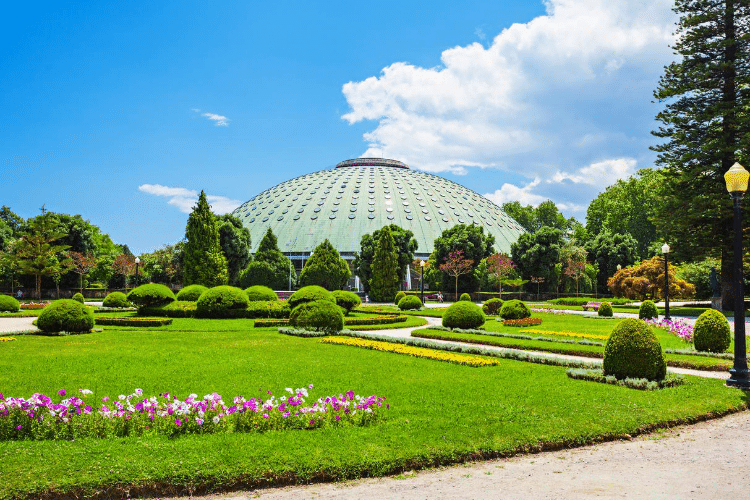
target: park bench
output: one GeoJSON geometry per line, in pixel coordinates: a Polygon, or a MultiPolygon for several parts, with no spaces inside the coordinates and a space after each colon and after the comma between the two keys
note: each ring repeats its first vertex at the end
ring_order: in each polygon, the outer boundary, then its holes
{"type": "Polygon", "coordinates": [[[583,310],[586,311],[590,309],[597,312],[601,304],[601,302],[588,302],[582,306],[583,310]]]}

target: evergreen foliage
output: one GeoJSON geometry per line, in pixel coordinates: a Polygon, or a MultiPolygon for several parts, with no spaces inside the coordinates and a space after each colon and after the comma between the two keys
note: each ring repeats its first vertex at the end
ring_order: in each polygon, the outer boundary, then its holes
{"type": "Polygon", "coordinates": [[[252,260],[240,274],[239,281],[240,286],[245,288],[256,285],[266,286],[274,290],[285,290],[290,287],[290,276],[292,287],[296,282],[296,275],[291,262],[279,249],[277,239],[270,227],[261,240],[252,260]]]}
{"type": "Polygon", "coordinates": [[[341,331],[344,325],[344,316],[341,308],[333,302],[326,300],[315,300],[317,301],[306,302],[294,307],[290,315],[290,325],[301,328],[311,329],[321,331],[328,333],[335,333],[341,331]]]}
{"type": "Polygon", "coordinates": [[[616,273],[618,264],[622,267],[627,267],[633,265],[638,259],[638,243],[629,233],[612,233],[605,231],[598,234],[591,240],[587,244],[585,248],[588,254],[588,259],[598,265],[597,282],[598,289],[601,293],[607,289],[607,280],[616,273]]]}
{"type": "Polygon", "coordinates": [[[597,312],[598,316],[607,317],[612,317],[613,315],[613,311],[612,306],[609,302],[605,301],[600,304],[600,305],[597,312]]]}
{"type": "Polygon", "coordinates": [[[361,282],[365,292],[370,292],[370,283],[372,279],[372,264],[376,247],[385,227],[389,229],[397,250],[398,268],[398,278],[399,282],[405,280],[407,266],[411,264],[414,258],[414,253],[418,248],[418,244],[414,236],[412,231],[402,228],[395,224],[391,224],[373,232],[372,235],[366,234],[362,236],[360,244],[360,252],[355,254],[355,258],[352,266],[355,274],[359,276],[361,282]]]}
{"type": "Polygon", "coordinates": [[[523,302],[521,300],[513,299],[504,302],[500,310],[500,316],[504,319],[521,319],[531,317],[531,309],[523,302]]]}
{"type": "Polygon", "coordinates": [[[502,300],[498,298],[491,298],[484,302],[482,308],[483,312],[487,315],[498,315],[501,308],[503,304],[502,300]]]}
{"type": "Polygon", "coordinates": [[[54,302],[43,309],[40,314],[37,321],[37,327],[44,332],[51,333],[61,332],[76,333],[88,332],[94,327],[94,315],[92,309],[73,299],[62,299],[54,302]]]}
{"type": "Polygon", "coordinates": [[[75,300],[82,304],[84,304],[85,300],[83,295],[79,292],[77,292],[72,296],[72,300],[75,300]]]}
{"type": "Polygon", "coordinates": [[[414,295],[404,295],[397,304],[400,310],[420,310],[423,306],[420,298],[414,295]]]}
{"type": "Polygon", "coordinates": [[[404,291],[398,291],[395,296],[394,300],[394,304],[398,305],[398,304],[402,298],[403,298],[407,295],[406,294],[404,291]]]}
{"type": "Polygon", "coordinates": [[[217,217],[216,220],[220,244],[223,253],[227,261],[228,281],[229,285],[236,285],[239,281],[241,271],[246,268],[253,258],[250,253],[251,243],[251,236],[249,231],[242,223],[240,219],[230,214],[226,214],[217,217]]]}
{"type": "MultiPolygon", "coordinates": [[[[459,250],[463,252],[464,258],[472,261],[472,272],[458,276],[457,287],[458,291],[473,292],[479,290],[480,278],[473,272],[479,265],[481,261],[494,253],[493,247],[495,243],[494,236],[490,234],[485,234],[483,226],[459,224],[442,232],[441,236],[434,241],[434,251],[430,258],[435,264],[430,263],[430,267],[442,271],[442,267],[448,260],[451,253],[459,250]]],[[[456,288],[456,281],[443,271],[441,282],[443,292],[456,288]]]]}
{"type": "Polygon", "coordinates": [[[236,318],[246,316],[246,310],[249,304],[247,296],[242,289],[235,287],[223,285],[210,288],[202,294],[197,301],[196,316],[204,318],[236,318]]]}
{"type": "Polygon", "coordinates": [[[467,293],[462,293],[459,299],[461,301],[471,301],[471,296],[467,293]]]}
{"type": "Polygon", "coordinates": [[[459,328],[464,329],[477,328],[485,323],[486,318],[480,307],[472,302],[458,301],[447,308],[442,317],[442,326],[449,328],[459,328]]]}
{"type": "Polygon", "coordinates": [[[59,276],[65,273],[72,263],[70,258],[61,258],[57,255],[68,249],[69,245],[59,244],[59,240],[66,235],[60,228],[59,221],[54,214],[47,212],[27,222],[28,228],[20,237],[16,243],[14,248],[20,273],[33,275],[35,279],[36,298],[41,298],[41,280],[43,276],[59,276]]]}
{"type": "Polygon", "coordinates": [[[228,284],[227,260],[222,251],[215,217],[208,204],[205,193],[201,191],[198,202],[189,216],[186,229],[186,241],[184,251],[183,280],[185,285],[199,284],[209,287],[228,284]]]}
{"type": "Polygon", "coordinates": [[[125,294],[121,292],[110,292],[104,299],[102,303],[103,307],[112,308],[127,308],[131,306],[131,304],[128,300],[125,294]]]}
{"type": "Polygon", "coordinates": [[[20,309],[20,305],[18,301],[14,297],[6,295],[0,295],[0,312],[18,312],[20,309]]]}
{"type": "Polygon", "coordinates": [[[271,288],[260,285],[256,285],[246,288],[245,292],[250,302],[261,301],[266,302],[279,300],[277,295],[271,288]]]}
{"type": "Polygon", "coordinates": [[[622,321],[617,324],[610,335],[605,346],[603,365],[604,375],[612,375],[618,379],[633,378],[644,378],[650,380],[663,380],[666,375],[666,364],[660,344],[650,326],[639,320],[630,318],[622,321]]]}
{"type": "Polygon", "coordinates": [[[345,311],[345,315],[349,314],[353,308],[361,304],[361,300],[359,296],[349,291],[340,290],[336,290],[331,293],[335,299],[337,305],[345,311]]]}
{"type": "Polygon", "coordinates": [[[325,300],[336,303],[336,300],[332,293],[320,286],[314,285],[310,285],[302,288],[293,293],[288,300],[289,305],[293,309],[302,303],[320,300],[325,300]]]}
{"type": "Polygon", "coordinates": [[[328,239],[326,239],[314,249],[312,254],[305,264],[300,275],[300,283],[304,286],[317,285],[329,290],[341,289],[352,275],[348,265],[345,260],[341,258],[338,252],[332,245],[328,239]]]}
{"type": "Polygon", "coordinates": [[[381,229],[381,233],[376,245],[371,267],[372,271],[372,278],[370,284],[370,296],[374,302],[388,302],[396,299],[399,284],[398,257],[396,246],[389,227],[387,226],[381,229]]]}
{"type": "Polygon", "coordinates": [[[136,305],[140,308],[147,307],[158,307],[173,302],[176,298],[173,292],[167,286],[160,284],[144,284],[130,291],[127,295],[128,300],[136,305]]]}
{"type": "MultiPolygon", "coordinates": [[[[736,161],[745,161],[750,137],[750,114],[747,109],[750,98],[750,3],[746,0],[676,0],[674,10],[680,16],[676,31],[677,41],[673,47],[677,60],[666,67],[654,95],[665,107],[656,117],[662,124],[653,134],[666,141],[653,148],[658,154],[656,164],[664,167],[664,178],[659,195],[662,200],[654,219],[657,229],[674,248],[674,259],[690,260],[714,254],[718,246],[721,252],[721,283],[723,308],[730,310],[734,309],[732,211],[723,176],[736,161]]],[[[747,202],[744,208],[745,218],[750,213],[747,202]]]]}
{"type": "Polygon", "coordinates": [[[546,226],[533,233],[527,233],[520,235],[517,241],[511,245],[511,257],[517,267],[518,273],[522,276],[532,276],[544,278],[541,288],[542,291],[556,290],[559,279],[555,266],[560,262],[563,243],[563,233],[558,229],[546,226]]]}
{"type": "Polygon", "coordinates": [[[197,301],[204,292],[209,288],[202,285],[196,284],[192,284],[194,285],[189,285],[183,288],[177,293],[176,298],[177,301],[197,301]]]}
{"type": "Polygon", "coordinates": [[[726,351],[731,343],[731,333],[728,321],[724,315],[713,309],[708,309],[699,316],[694,326],[693,339],[695,349],[699,351],[719,353],[726,351]]]}
{"type": "Polygon", "coordinates": [[[650,300],[644,300],[639,308],[639,319],[658,319],[658,311],[656,306],[654,302],[650,300]]]}

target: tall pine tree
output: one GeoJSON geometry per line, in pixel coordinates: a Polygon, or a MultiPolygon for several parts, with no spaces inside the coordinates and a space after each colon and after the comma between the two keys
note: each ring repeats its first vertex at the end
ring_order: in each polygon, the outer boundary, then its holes
{"type": "Polygon", "coordinates": [[[312,254],[305,264],[300,275],[300,282],[302,286],[317,285],[332,291],[342,289],[352,274],[347,263],[333,246],[328,239],[326,239],[314,249],[312,254]]]}
{"type": "Polygon", "coordinates": [[[676,0],[674,11],[680,15],[674,49],[680,60],[667,66],[654,95],[666,107],[656,117],[663,124],[653,134],[667,141],[653,148],[658,154],[657,164],[665,167],[666,182],[662,186],[663,203],[659,208],[655,222],[658,230],[670,244],[677,259],[695,260],[707,255],[721,255],[722,306],[726,309],[733,309],[732,270],[732,208],[722,175],[736,162],[746,158],[750,127],[750,114],[746,110],[750,100],[750,0],[676,0]]]}
{"type": "Polygon", "coordinates": [[[386,226],[381,229],[380,237],[378,238],[371,266],[372,274],[372,278],[370,284],[370,295],[374,301],[381,302],[389,302],[393,301],[398,289],[399,281],[399,265],[395,242],[389,227],[386,226]]]}
{"type": "Polygon", "coordinates": [[[227,284],[228,280],[227,261],[222,252],[215,217],[208,204],[205,193],[201,191],[198,202],[189,216],[186,229],[186,242],[184,248],[183,279],[184,285],[198,284],[210,287],[227,284]]]}

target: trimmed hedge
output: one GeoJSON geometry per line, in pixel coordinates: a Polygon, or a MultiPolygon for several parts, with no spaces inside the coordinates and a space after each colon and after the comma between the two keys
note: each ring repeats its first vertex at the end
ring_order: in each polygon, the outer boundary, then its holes
{"type": "Polygon", "coordinates": [[[459,301],[471,301],[471,296],[467,293],[462,293],[459,299],[459,301]]]}
{"type": "Polygon", "coordinates": [[[270,327],[289,326],[289,319],[277,319],[263,318],[255,319],[254,326],[256,328],[270,327]]]}
{"type": "MultiPolygon", "coordinates": [[[[557,305],[580,306],[584,305],[589,302],[598,302],[601,300],[593,297],[563,297],[565,298],[552,299],[547,301],[548,303],[557,305]]],[[[614,305],[624,305],[632,302],[632,300],[625,298],[610,298],[606,300],[614,305]]]]}
{"type": "Polygon", "coordinates": [[[504,319],[521,319],[531,317],[531,309],[523,302],[521,300],[513,299],[504,302],[500,310],[500,316],[504,319]]]}
{"type": "Polygon", "coordinates": [[[20,303],[13,297],[6,295],[0,295],[0,312],[16,312],[20,311],[20,303]]]}
{"type": "Polygon", "coordinates": [[[278,297],[276,293],[270,288],[266,286],[260,285],[256,285],[248,287],[244,290],[248,298],[249,302],[261,302],[278,301],[278,297]]]}
{"type": "Polygon", "coordinates": [[[605,301],[600,304],[600,306],[598,310],[598,316],[608,317],[612,317],[613,316],[613,312],[611,304],[607,301],[605,301]]]}
{"type": "Polygon", "coordinates": [[[406,295],[407,294],[403,291],[398,291],[395,296],[394,300],[394,304],[397,305],[399,304],[400,300],[404,298],[406,295]]]}
{"type": "Polygon", "coordinates": [[[361,304],[361,300],[358,295],[349,291],[340,290],[336,290],[332,292],[332,293],[337,304],[338,305],[345,310],[345,315],[349,314],[353,308],[361,304]]]}
{"type": "Polygon", "coordinates": [[[246,316],[249,318],[276,318],[278,319],[290,317],[291,309],[287,301],[256,301],[250,302],[246,310],[246,316]]]}
{"type": "Polygon", "coordinates": [[[639,319],[654,319],[658,318],[658,311],[656,306],[654,302],[650,300],[645,300],[647,301],[643,301],[639,309],[639,319]]]}
{"type": "Polygon", "coordinates": [[[322,287],[315,285],[311,285],[300,288],[289,297],[288,302],[292,310],[302,303],[320,300],[325,300],[336,304],[336,301],[332,293],[322,287]]]}
{"type": "Polygon", "coordinates": [[[605,376],[612,375],[618,379],[633,378],[644,378],[650,380],[663,380],[666,375],[666,362],[659,342],[651,327],[642,321],[630,318],[622,321],[614,328],[606,343],[602,367],[605,376]]]}
{"type": "Polygon", "coordinates": [[[193,284],[183,288],[177,293],[176,298],[177,301],[187,301],[196,302],[203,293],[208,290],[208,287],[201,285],[197,284],[193,284]]]}
{"type": "Polygon", "coordinates": [[[48,333],[63,332],[76,333],[89,332],[93,327],[95,321],[93,311],[76,300],[70,299],[61,299],[52,303],[42,310],[37,320],[37,327],[44,332],[48,333]]]}
{"type": "Polygon", "coordinates": [[[221,285],[209,289],[202,294],[196,304],[196,317],[207,318],[231,318],[246,317],[249,303],[247,296],[243,290],[239,288],[225,285],[221,285]]]}
{"type": "Polygon", "coordinates": [[[111,292],[104,298],[102,303],[103,307],[112,308],[129,308],[132,306],[130,302],[125,294],[121,292],[111,292]]]}
{"type": "Polygon", "coordinates": [[[143,307],[156,307],[165,305],[176,300],[174,293],[166,286],[162,284],[155,284],[151,283],[142,285],[130,291],[127,296],[128,300],[138,306],[139,310],[143,307]]]}
{"type": "Polygon", "coordinates": [[[290,316],[290,325],[301,328],[311,329],[333,333],[343,330],[344,320],[343,312],[341,308],[333,302],[326,300],[317,300],[310,302],[304,302],[293,309],[290,316]]]}
{"type": "Polygon", "coordinates": [[[706,352],[721,353],[727,350],[731,342],[731,333],[728,321],[726,317],[718,311],[712,309],[708,309],[699,316],[694,326],[693,337],[694,346],[697,351],[706,352]]]}
{"type": "Polygon", "coordinates": [[[143,307],[138,310],[139,314],[149,316],[162,316],[174,318],[176,317],[181,318],[195,317],[197,307],[196,302],[188,301],[175,301],[165,305],[156,307],[143,307]]]}
{"type": "Polygon", "coordinates": [[[483,312],[487,315],[498,315],[501,308],[503,304],[502,300],[498,298],[491,298],[484,302],[482,308],[483,312]]]}
{"type": "Polygon", "coordinates": [[[360,317],[345,318],[345,325],[349,326],[362,325],[375,325],[392,324],[406,322],[409,317],[405,315],[389,315],[385,316],[368,317],[364,318],[360,317]]]}
{"type": "Polygon", "coordinates": [[[173,320],[170,318],[144,318],[140,317],[134,318],[112,317],[99,317],[95,319],[97,325],[144,327],[157,327],[171,324],[173,320]]]}
{"type": "Polygon", "coordinates": [[[84,304],[85,300],[83,295],[79,292],[77,292],[72,296],[72,300],[75,300],[82,304],[84,304]]]}
{"type": "Polygon", "coordinates": [[[423,305],[419,297],[411,295],[406,295],[399,301],[398,306],[400,310],[417,310],[422,309],[423,305]]]}
{"type": "Polygon", "coordinates": [[[485,323],[485,316],[481,308],[472,302],[459,301],[448,307],[444,313],[442,319],[442,325],[449,328],[461,328],[465,329],[472,328],[477,328],[485,323]]]}

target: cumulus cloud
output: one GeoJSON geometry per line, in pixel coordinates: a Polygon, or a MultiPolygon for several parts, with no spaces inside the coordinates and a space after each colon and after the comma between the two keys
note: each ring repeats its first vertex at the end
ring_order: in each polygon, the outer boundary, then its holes
{"type": "Polygon", "coordinates": [[[673,43],[676,15],[671,11],[673,0],[546,0],[547,14],[522,24],[514,24],[497,35],[486,47],[479,43],[445,49],[438,67],[426,68],[395,61],[376,76],[343,85],[343,92],[350,109],[342,118],[348,122],[375,121],[375,127],[363,135],[368,147],[362,156],[383,156],[401,160],[417,168],[434,172],[470,173],[472,168],[493,168],[522,175],[530,181],[523,187],[504,184],[494,192],[503,197],[517,188],[516,195],[549,197],[542,192],[561,182],[570,187],[570,199],[562,202],[572,207],[585,205],[594,185],[601,190],[612,181],[610,168],[616,177],[635,170],[635,159],[649,155],[651,121],[656,113],[651,94],[665,65],[673,59],[669,44],[673,43]]]}
{"type": "Polygon", "coordinates": [[[220,126],[224,127],[228,126],[229,119],[225,116],[220,115],[208,112],[201,113],[200,109],[194,108],[191,110],[210,120],[215,122],[215,126],[220,126]]]}
{"type": "MultiPolygon", "coordinates": [[[[157,196],[168,198],[167,203],[176,207],[183,213],[191,213],[198,200],[199,195],[199,191],[178,187],[172,187],[155,184],[141,184],[138,189],[142,192],[157,196]]],[[[207,193],[206,197],[213,213],[218,214],[224,214],[232,211],[243,202],[218,195],[208,195],[207,193]]]]}

